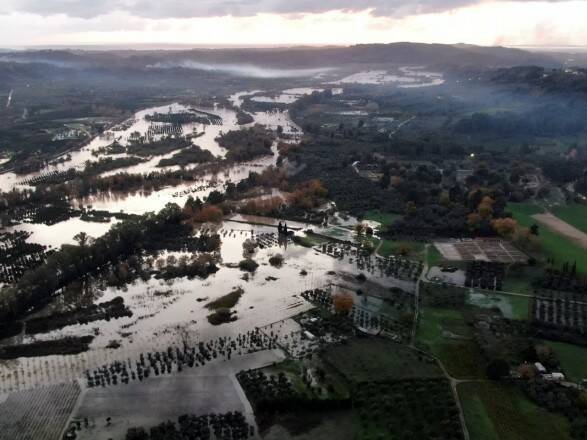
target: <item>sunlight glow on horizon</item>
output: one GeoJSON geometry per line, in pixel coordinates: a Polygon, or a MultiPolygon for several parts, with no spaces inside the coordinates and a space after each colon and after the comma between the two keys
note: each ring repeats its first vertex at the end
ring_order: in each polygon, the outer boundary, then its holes
{"type": "Polygon", "coordinates": [[[0,16],[0,45],[7,46],[43,45],[140,44],[233,45],[324,45],[333,44],[342,45],[366,43],[387,43],[401,41],[432,43],[467,43],[485,45],[587,45],[587,27],[584,19],[587,15],[587,1],[541,2],[504,2],[486,1],[481,3],[444,12],[413,15],[402,18],[375,16],[368,10],[357,12],[334,11],[310,14],[259,14],[249,17],[214,17],[149,19],[118,12],[87,19],[58,15],[43,17],[34,14],[14,13],[0,16]]]}

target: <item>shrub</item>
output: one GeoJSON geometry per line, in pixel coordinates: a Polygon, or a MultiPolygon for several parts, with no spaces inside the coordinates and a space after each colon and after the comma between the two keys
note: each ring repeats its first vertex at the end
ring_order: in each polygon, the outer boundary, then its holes
{"type": "Polygon", "coordinates": [[[250,273],[255,272],[259,265],[258,263],[251,259],[244,259],[239,262],[239,268],[243,271],[252,272],[250,273]]]}
{"type": "Polygon", "coordinates": [[[284,261],[284,257],[280,254],[275,254],[269,258],[269,262],[272,266],[277,267],[281,267],[284,261]]]}

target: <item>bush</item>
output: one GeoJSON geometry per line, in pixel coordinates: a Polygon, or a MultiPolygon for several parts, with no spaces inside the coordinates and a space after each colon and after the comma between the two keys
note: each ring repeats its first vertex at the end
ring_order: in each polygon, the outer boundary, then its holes
{"type": "Polygon", "coordinates": [[[258,263],[251,259],[244,259],[239,262],[239,266],[240,270],[250,272],[255,272],[259,265],[258,263]]]}
{"type": "Polygon", "coordinates": [[[506,360],[500,359],[492,359],[487,366],[486,371],[487,377],[491,380],[498,380],[508,376],[510,371],[509,366],[506,360]]]}
{"type": "Polygon", "coordinates": [[[280,254],[275,254],[269,258],[269,262],[272,266],[277,267],[281,267],[284,261],[284,257],[280,254]]]}

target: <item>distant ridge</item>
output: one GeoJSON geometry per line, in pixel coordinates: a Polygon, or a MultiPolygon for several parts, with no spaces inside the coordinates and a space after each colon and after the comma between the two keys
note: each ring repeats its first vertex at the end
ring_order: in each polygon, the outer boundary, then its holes
{"type": "Polygon", "coordinates": [[[106,51],[79,49],[71,50],[60,48],[56,50],[29,50],[2,54],[13,59],[66,63],[77,62],[84,66],[97,65],[109,61],[119,66],[138,68],[163,62],[193,61],[211,63],[237,63],[290,68],[302,68],[328,66],[332,67],[353,64],[393,63],[415,65],[431,65],[451,67],[473,66],[482,67],[508,67],[518,65],[535,65],[547,67],[559,67],[561,63],[557,58],[547,53],[532,52],[516,48],[479,46],[464,44],[434,44],[400,42],[387,44],[363,44],[344,47],[310,47],[306,46],[282,47],[195,49],[185,50],[118,50],[106,51]]]}

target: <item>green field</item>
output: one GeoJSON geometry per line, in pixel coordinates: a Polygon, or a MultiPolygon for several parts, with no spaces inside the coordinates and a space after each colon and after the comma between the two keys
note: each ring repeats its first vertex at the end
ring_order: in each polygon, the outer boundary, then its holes
{"type": "Polygon", "coordinates": [[[383,239],[377,253],[382,257],[386,257],[394,255],[400,255],[400,249],[404,248],[408,251],[405,256],[410,258],[422,260],[423,256],[424,244],[420,242],[406,241],[399,241],[389,240],[383,239]]]}
{"type": "Polygon", "coordinates": [[[296,243],[306,247],[313,247],[327,242],[327,240],[323,238],[313,234],[308,234],[304,235],[299,235],[295,236],[295,240],[294,240],[296,243]]]}
{"type": "Polygon", "coordinates": [[[417,344],[434,355],[440,360],[451,376],[462,379],[473,378],[485,378],[483,359],[478,347],[473,338],[471,329],[467,324],[460,309],[446,308],[424,307],[421,311],[419,325],[417,333],[417,344]]]}
{"type": "Polygon", "coordinates": [[[372,210],[365,213],[364,220],[374,221],[380,223],[384,227],[390,225],[402,216],[398,214],[389,213],[385,213],[378,210],[372,210]]]}
{"type": "Polygon", "coordinates": [[[433,245],[429,245],[427,249],[426,258],[426,262],[427,260],[428,267],[439,266],[444,260],[443,256],[442,255],[438,249],[433,245]]]}
{"type": "Polygon", "coordinates": [[[368,339],[354,339],[345,344],[328,347],[323,356],[324,360],[348,380],[354,382],[382,381],[415,378],[437,378],[442,376],[442,372],[431,358],[403,345],[396,344],[381,338],[370,338],[368,339]]]}
{"type": "MultiPolygon", "coordinates": [[[[561,265],[565,262],[577,262],[577,271],[583,273],[587,273],[587,260],[585,257],[585,250],[567,238],[551,230],[540,223],[539,231],[540,249],[536,256],[539,260],[543,260],[548,257],[554,258],[556,265],[561,265]]],[[[532,204],[516,203],[508,203],[506,210],[511,212],[520,225],[528,227],[538,222],[531,217],[531,215],[543,212],[542,208],[532,204]]]]}
{"type": "Polygon", "coordinates": [[[585,205],[574,203],[564,206],[559,206],[553,209],[552,208],[552,213],[561,219],[580,230],[587,233],[587,206],[585,205]]]}
{"type": "Polygon", "coordinates": [[[569,379],[575,381],[580,381],[583,379],[587,379],[587,348],[561,342],[547,341],[542,341],[547,345],[551,347],[560,363],[562,368],[569,379]]]}
{"type": "Polygon", "coordinates": [[[499,308],[505,318],[523,320],[528,320],[529,301],[529,297],[525,297],[485,292],[474,292],[467,294],[467,302],[468,304],[483,308],[499,308]]]}
{"type": "Polygon", "coordinates": [[[534,266],[510,266],[507,270],[506,275],[503,281],[502,290],[506,292],[510,292],[530,294],[534,294],[534,289],[532,285],[533,280],[540,277],[542,273],[541,268],[534,266]]]}
{"type": "Polygon", "coordinates": [[[571,440],[569,423],[562,415],[551,413],[529,401],[516,386],[503,383],[482,382],[459,384],[457,388],[471,440],[571,440]]]}

